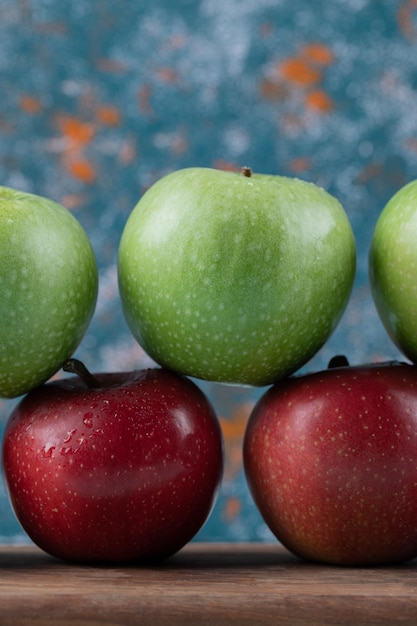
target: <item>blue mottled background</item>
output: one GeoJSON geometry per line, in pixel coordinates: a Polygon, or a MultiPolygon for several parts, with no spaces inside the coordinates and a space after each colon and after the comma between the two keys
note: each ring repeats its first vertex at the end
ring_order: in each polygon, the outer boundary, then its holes
{"type": "MultiPolygon", "coordinates": [[[[322,350],[302,369],[309,371],[324,367],[335,352],[345,352],[352,363],[399,357],[378,319],[370,294],[367,273],[367,256],[372,229],[385,203],[402,185],[416,177],[417,153],[417,1],[335,0],[331,2],[304,0],[165,0],[150,2],[126,0],[2,0],[0,11],[0,184],[44,195],[64,204],[80,220],[91,238],[100,267],[100,292],[95,318],[77,354],[93,371],[137,368],[150,363],[131,336],[122,316],[118,296],[115,261],[119,239],[126,219],[146,188],[165,173],[187,166],[208,166],[227,169],[249,164],[254,171],[296,176],[318,183],[339,198],[348,213],[356,235],[358,250],[358,271],[351,302],[336,332],[322,350]]],[[[250,498],[242,471],[241,442],[249,411],[263,390],[199,383],[210,397],[220,416],[226,443],[226,470],[221,492],[211,518],[196,538],[203,540],[267,540],[270,536],[250,498]]],[[[12,542],[25,540],[2,489],[0,493],[0,541],[12,542]]],[[[2,428],[15,401],[0,402],[2,428]]]]}

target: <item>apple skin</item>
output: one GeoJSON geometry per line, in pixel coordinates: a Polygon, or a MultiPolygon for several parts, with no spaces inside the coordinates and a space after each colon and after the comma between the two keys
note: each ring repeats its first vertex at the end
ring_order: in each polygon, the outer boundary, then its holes
{"type": "Polygon", "coordinates": [[[77,348],[87,329],[95,309],[98,289],[98,272],[94,253],[87,235],[81,225],[71,213],[62,206],[46,198],[0,186],[0,397],[12,398],[22,395],[51,377],[77,348]]]}
{"type": "Polygon", "coordinates": [[[280,542],[295,554],[304,559],[332,564],[356,566],[396,563],[417,557],[417,367],[408,364],[387,363],[353,367],[339,367],[282,381],[272,387],[260,398],[249,419],[244,439],[244,466],[248,484],[256,504],[267,525],[280,542]]]}
{"type": "Polygon", "coordinates": [[[76,377],[48,383],[30,392],[19,404],[9,418],[4,435],[3,452],[4,477],[15,513],[25,531],[38,546],[55,557],[76,562],[123,562],[166,558],[177,551],[195,535],[211,512],[223,472],[223,440],[218,420],[205,394],[191,381],[167,370],[155,368],[128,373],[95,374],[100,386],[92,389],[76,377]]]}
{"type": "Polygon", "coordinates": [[[402,353],[413,362],[417,362],[417,317],[415,313],[417,306],[417,180],[414,180],[400,189],[385,206],[377,221],[372,238],[369,255],[369,271],[372,294],[380,317],[390,337],[402,353]]]}
{"type": "Polygon", "coordinates": [[[351,292],[356,264],[354,236],[346,214],[338,201],[324,190],[311,183],[286,177],[253,174],[246,168],[246,174],[203,168],[190,168],[174,172],[157,181],[142,197],[128,218],[120,242],[118,260],[119,285],[124,314],[132,333],[143,348],[157,363],[192,377],[225,383],[263,386],[295,371],[313,356],[334,330],[344,310],[351,292]]]}

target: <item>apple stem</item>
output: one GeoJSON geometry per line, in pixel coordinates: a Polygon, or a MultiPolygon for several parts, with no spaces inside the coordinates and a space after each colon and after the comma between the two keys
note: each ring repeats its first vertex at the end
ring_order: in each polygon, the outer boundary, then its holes
{"type": "Polygon", "coordinates": [[[246,177],[251,177],[252,175],[252,170],[251,168],[247,166],[243,166],[241,169],[241,173],[246,177]]]}
{"type": "Polygon", "coordinates": [[[73,358],[69,358],[64,364],[62,368],[65,372],[73,373],[80,377],[85,383],[88,387],[92,389],[101,387],[100,383],[95,377],[80,360],[73,358]]]}
{"type": "Polygon", "coordinates": [[[331,369],[339,367],[345,367],[349,366],[349,362],[346,356],[344,355],[334,355],[330,360],[328,364],[328,369],[331,369]]]}

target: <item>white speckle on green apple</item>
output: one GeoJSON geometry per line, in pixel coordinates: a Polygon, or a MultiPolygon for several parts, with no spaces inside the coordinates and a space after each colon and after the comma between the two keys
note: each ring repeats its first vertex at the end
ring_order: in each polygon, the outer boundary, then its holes
{"type": "Polygon", "coordinates": [[[15,397],[26,393],[52,376],[75,350],[83,337],[93,314],[97,298],[98,274],[94,253],[87,235],[80,224],[69,211],[62,206],[46,198],[0,186],[0,397],[15,397]]]}
{"type": "Polygon", "coordinates": [[[340,203],[323,189],[298,179],[264,175],[226,172],[204,168],[191,168],[175,172],[163,178],[147,191],[130,215],[120,242],[118,262],[120,294],[126,319],[136,339],[156,362],[190,376],[227,383],[266,385],[296,370],[313,356],[334,330],[347,304],[355,273],[355,242],[349,221],[340,203]]]}

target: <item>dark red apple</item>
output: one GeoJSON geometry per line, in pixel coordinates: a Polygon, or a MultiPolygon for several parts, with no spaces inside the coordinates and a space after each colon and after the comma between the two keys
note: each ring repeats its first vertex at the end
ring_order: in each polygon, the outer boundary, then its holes
{"type": "Polygon", "coordinates": [[[244,466],[251,493],[266,523],[279,541],[295,554],[306,559],[342,565],[366,565],[402,562],[417,557],[417,367],[402,363],[387,363],[353,367],[344,366],[281,381],[271,388],[260,398],[249,419],[244,440],[244,466]]]}
{"type": "Polygon", "coordinates": [[[56,557],[79,562],[102,561],[116,562],[166,558],[180,549],[197,533],[211,511],[221,478],[223,466],[223,443],[219,423],[212,407],[205,395],[192,381],[168,370],[156,368],[129,373],[83,375],[88,384],[77,376],[49,383],[29,393],[12,412],[5,431],[3,449],[4,474],[16,516],[27,533],[38,546],[56,557]]]}

